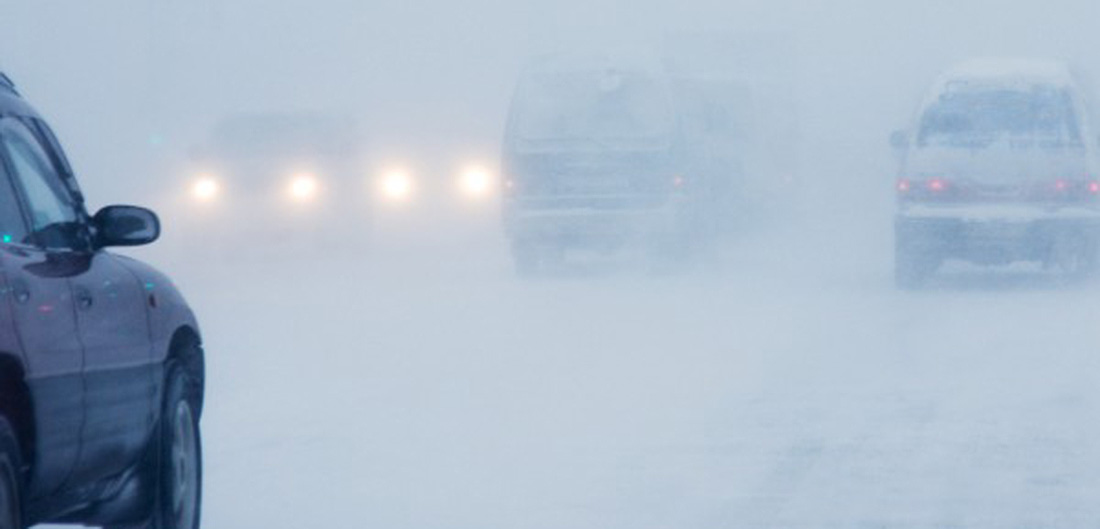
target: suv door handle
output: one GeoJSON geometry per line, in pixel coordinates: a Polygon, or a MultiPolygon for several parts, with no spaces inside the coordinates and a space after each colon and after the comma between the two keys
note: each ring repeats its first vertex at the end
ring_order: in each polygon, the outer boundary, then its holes
{"type": "Polygon", "coordinates": [[[25,304],[30,300],[31,296],[28,286],[25,281],[18,280],[13,283],[12,290],[14,298],[18,304],[25,304]]]}
{"type": "Polygon", "coordinates": [[[75,291],[75,296],[78,307],[85,310],[90,309],[94,303],[94,299],[91,293],[88,289],[79,286],[75,291]]]}

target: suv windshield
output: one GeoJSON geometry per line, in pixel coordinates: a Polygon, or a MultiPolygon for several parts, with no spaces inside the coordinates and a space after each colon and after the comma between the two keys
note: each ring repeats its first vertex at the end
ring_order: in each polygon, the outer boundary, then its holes
{"type": "Polygon", "coordinates": [[[1050,147],[1081,146],[1081,138],[1079,125],[1071,99],[1065,90],[1046,87],[1038,87],[1030,90],[1008,89],[992,89],[953,91],[943,94],[940,99],[926,110],[921,121],[919,138],[920,146],[984,147],[1003,139],[1019,142],[1036,142],[1039,146],[1050,147]]]}
{"type": "Polygon", "coordinates": [[[657,81],[645,75],[611,71],[603,73],[587,72],[540,74],[529,77],[520,89],[516,109],[518,136],[528,140],[570,140],[574,139],[653,138],[669,134],[673,121],[668,95],[657,81]]]}

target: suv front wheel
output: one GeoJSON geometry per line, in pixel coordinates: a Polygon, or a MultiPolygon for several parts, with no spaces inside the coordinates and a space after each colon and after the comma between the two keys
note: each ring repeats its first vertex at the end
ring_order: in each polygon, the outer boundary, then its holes
{"type": "Polygon", "coordinates": [[[192,393],[194,387],[184,369],[174,363],[169,363],[166,389],[155,455],[150,461],[154,466],[155,502],[150,518],[137,526],[116,527],[111,529],[198,529],[201,510],[202,466],[201,441],[198,412],[194,404],[198,401],[192,393]]]}
{"type": "Polygon", "coordinates": [[[9,422],[4,418],[0,416],[0,529],[24,529],[21,508],[21,480],[19,470],[21,466],[21,460],[18,442],[9,422]]]}

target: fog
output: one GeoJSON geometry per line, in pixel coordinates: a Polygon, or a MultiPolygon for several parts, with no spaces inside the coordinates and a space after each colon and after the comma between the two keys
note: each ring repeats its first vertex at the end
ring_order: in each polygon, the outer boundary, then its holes
{"type": "Polygon", "coordinates": [[[1100,4],[1085,0],[1038,2],[816,0],[812,1],[622,0],[444,1],[0,0],[0,67],[54,127],[76,170],[91,210],[114,202],[149,205],[164,217],[164,238],[152,246],[123,251],[167,271],[192,303],[203,326],[210,382],[203,425],[205,527],[577,528],[884,527],[929,528],[1080,527],[1100,524],[1099,372],[1100,288],[1027,263],[988,267],[949,262],[923,290],[907,291],[894,285],[894,221],[898,159],[890,149],[891,132],[911,126],[920,101],[942,70],[974,57],[1035,57],[1067,61],[1086,81],[1100,73],[1100,4]],[[659,61],[678,41],[702,36],[787,55],[787,62],[759,66],[792,96],[765,121],[794,120],[781,143],[796,173],[763,214],[741,217],[707,256],[671,271],[655,271],[630,249],[609,256],[585,254],[536,278],[515,273],[502,218],[503,146],[512,95],[527,66],[541,57],[580,54],[659,61]],[[253,230],[266,224],[227,203],[217,211],[188,202],[214,127],[227,118],[252,113],[340,116],[355,120],[362,198],[344,196],[358,217],[345,217],[327,244],[289,229],[258,239],[253,230]],[[369,197],[374,181],[396,167],[414,178],[409,200],[391,203],[369,197]],[[478,200],[465,200],[454,181],[472,163],[493,173],[492,193],[478,200]]]}
{"type": "Polygon", "coordinates": [[[681,32],[768,34],[792,42],[799,54],[800,72],[789,72],[802,100],[806,144],[822,151],[858,185],[871,171],[886,172],[884,148],[866,152],[882,144],[883,133],[899,126],[936,73],[955,62],[974,56],[1035,56],[1068,59],[1085,69],[1096,56],[1094,31],[1085,21],[1097,8],[1084,1],[991,8],[978,2],[877,3],[867,2],[713,2],[624,4],[611,0],[599,2],[539,2],[501,6],[493,2],[453,5],[428,2],[282,2],[275,6],[265,2],[4,2],[4,66],[66,137],[77,135],[99,141],[68,142],[70,154],[87,175],[85,186],[116,184],[115,193],[138,181],[143,191],[160,177],[133,174],[141,167],[122,166],[184,152],[221,114],[243,110],[303,109],[353,113],[363,121],[373,152],[384,159],[423,156],[422,150],[497,148],[508,101],[520,68],[535,55],[568,52],[655,54],[669,36],[681,32]]]}

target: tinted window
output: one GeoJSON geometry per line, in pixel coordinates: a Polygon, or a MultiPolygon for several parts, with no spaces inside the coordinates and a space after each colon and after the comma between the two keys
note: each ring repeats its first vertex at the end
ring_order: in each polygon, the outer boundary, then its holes
{"type": "Polygon", "coordinates": [[[26,241],[28,234],[26,227],[15,191],[8,176],[0,165],[0,242],[5,243],[26,241]]]}
{"type": "Polygon", "coordinates": [[[1060,89],[1037,88],[1029,91],[1002,89],[958,91],[948,93],[926,111],[921,123],[920,138],[921,145],[928,143],[973,146],[986,145],[1003,138],[1036,140],[1044,144],[1063,145],[1079,145],[1081,140],[1078,121],[1070,96],[1060,89]]]}
{"type": "Polygon", "coordinates": [[[69,176],[73,174],[68,161],[60,144],[52,130],[45,122],[39,119],[28,119],[26,123],[28,127],[39,132],[43,142],[49,146],[54,161],[58,171],[65,176],[69,176]]]}
{"type": "Polygon", "coordinates": [[[6,119],[0,125],[0,143],[13,175],[13,180],[23,193],[31,226],[31,235],[24,241],[49,248],[80,248],[85,239],[81,236],[76,205],[55,169],[48,152],[26,126],[16,120],[6,119]]]}
{"type": "Polygon", "coordinates": [[[56,136],[50,127],[43,121],[39,119],[33,119],[28,122],[28,126],[40,132],[40,136],[47,146],[48,145],[53,156],[54,165],[59,173],[64,177],[63,179],[69,189],[78,197],[83,196],[74,176],[74,173],[68,160],[56,136]]]}

